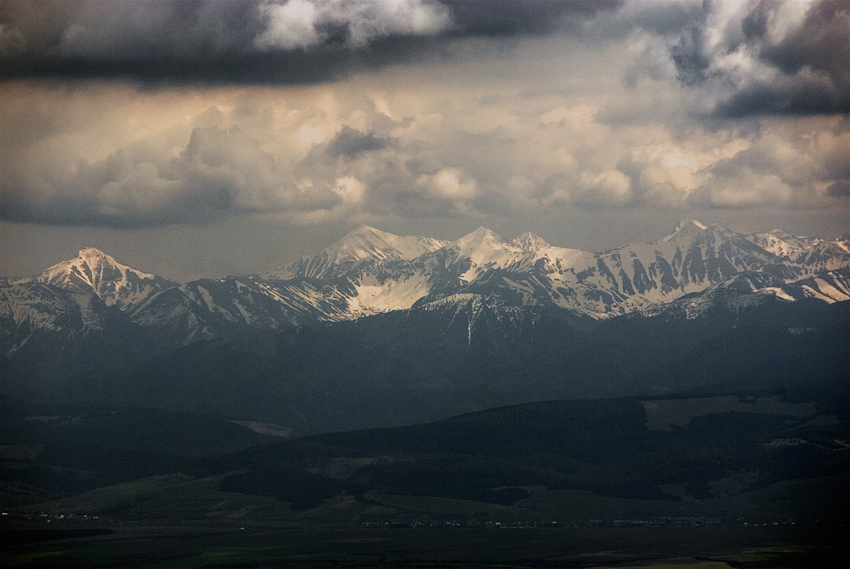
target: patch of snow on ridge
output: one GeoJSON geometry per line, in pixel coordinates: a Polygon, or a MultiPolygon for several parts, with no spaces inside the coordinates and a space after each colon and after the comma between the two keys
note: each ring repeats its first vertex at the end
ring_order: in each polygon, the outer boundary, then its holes
{"type": "Polygon", "coordinates": [[[846,300],[850,297],[850,291],[846,287],[844,290],[840,290],[836,287],[834,282],[830,282],[822,278],[815,278],[814,281],[823,300],[830,303],[846,300]]]}
{"type": "Polygon", "coordinates": [[[780,287],[766,287],[755,291],[759,294],[768,294],[773,295],[782,300],[791,301],[797,300],[794,297],[790,295],[780,287]]]}
{"type": "Polygon", "coordinates": [[[355,285],[356,296],[351,299],[349,306],[351,311],[364,314],[397,310],[403,310],[412,307],[415,302],[428,295],[430,291],[427,275],[418,273],[402,280],[395,280],[379,283],[373,278],[368,278],[355,285]]]}

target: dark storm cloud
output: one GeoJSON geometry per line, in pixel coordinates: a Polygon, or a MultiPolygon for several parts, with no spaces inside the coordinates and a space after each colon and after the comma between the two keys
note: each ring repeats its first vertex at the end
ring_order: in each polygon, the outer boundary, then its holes
{"type": "Polygon", "coordinates": [[[351,158],[366,152],[380,150],[386,148],[392,144],[392,140],[375,136],[372,132],[364,133],[347,126],[343,126],[342,130],[328,143],[325,152],[332,157],[346,156],[351,158]]]}
{"type": "Polygon", "coordinates": [[[692,22],[699,20],[704,4],[699,0],[665,0],[659,1],[641,0],[633,1],[624,3],[620,9],[612,13],[610,17],[597,19],[591,27],[598,36],[606,41],[616,40],[629,34],[636,28],[656,35],[678,34],[692,22]]]}
{"type": "MultiPolygon", "coordinates": [[[[822,0],[813,5],[802,25],[778,43],[765,45],[762,54],[764,59],[776,65],[786,73],[795,73],[805,67],[824,72],[832,78],[850,80],[850,10],[850,3],[846,0],[822,0]]],[[[769,15],[770,5],[762,1],[759,9],[749,17],[759,22],[750,26],[750,19],[744,21],[744,29],[752,36],[756,38],[764,36],[767,27],[765,21],[769,15]]]]}
{"type": "Polygon", "coordinates": [[[842,198],[850,197],[850,180],[843,180],[832,183],[826,190],[827,195],[834,197],[844,197],[842,198]]]}
{"type": "Polygon", "coordinates": [[[850,82],[846,85],[839,85],[823,74],[815,74],[806,72],[792,76],[782,75],[770,81],[762,81],[754,80],[728,97],[718,101],[714,109],[714,114],[721,117],[736,118],[765,115],[800,115],[842,113],[850,112],[850,82]]]}
{"type": "Polygon", "coordinates": [[[850,3],[846,0],[818,0],[809,5],[763,0],[738,4],[720,1],[705,2],[701,16],[685,26],[669,50],[681,83],[696,89],[705,89],[706,96],[714,98],[712,114],[723,117],[738,117],[756,115],[794,115],[850,112],[850,3]],[[733,18],[727,17],[731,7],[741,10],[733,18]]]}
{"type": "Polygon", "coordinates": [[[300,0],[274,1],[248,0],[48,0],[40,2],[0,0],[0,80],[47,77],[68,79],[113,78],[158,83],[260,83],[293,84],[330,80],[360,69],[373,68],[437,52],[448,42],[466,37],[497,37],[544,33],[620,4],[613,0],[589,1],[438,0],[405,0],[391,4],[377,0],[300,0]]]}
{"type": "Polygon", "coordinates": [[[600,12],[613,10],[623,4],[623,0],[598,0],[590,2],[585,0],[526,0],[522,1],[510,0],[443,0],[443,4],[450,8],[459,35],[484,36],[492,37],[537,34],[543,34],[564,28],[574,28],[586,18],[600,12]]]}
{"type": "Polygon", "coordinates": [[[43,77],[69,79],[113,78],[166,83],[206,83],[247,82],[306,83],[333,78],[348,68],[364,65],[350,50],[343,50],[331,44],[314,50],[296,49],[290,50],[260,49],[255,42],[269,26],[268,17],[259,8],[261,3],[249,0],[127,1],[106,0],[29,2],[5,0],[0,7],[0,79],[43,77]]]}

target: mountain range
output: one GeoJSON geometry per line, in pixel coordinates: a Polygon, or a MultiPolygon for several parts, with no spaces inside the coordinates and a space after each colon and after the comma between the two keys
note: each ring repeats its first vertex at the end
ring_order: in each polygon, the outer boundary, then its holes
{"type": "Polygon", "coordinates": [[[594,252],[552,246],[529,232],[509,241],[482,227],[455,241],[395,235],[363,225],[315,255],[263,273],[179,283],[131,268],[95,248],[82,249],[78,256],[28,278],[4,279],[0,289],[0,391],[20,397],[73,401],[80,404],[137,406],[218,413],[278,423],[302,433],[430,420],[499,405],[544,399],[667,393],[738,380],[767,384],[801,369],[827,377],[843,376],[850,293],[850,235],[831,240],[794,236],[782,231],[747,235],[686,219],[660,240],[594,252]]]}

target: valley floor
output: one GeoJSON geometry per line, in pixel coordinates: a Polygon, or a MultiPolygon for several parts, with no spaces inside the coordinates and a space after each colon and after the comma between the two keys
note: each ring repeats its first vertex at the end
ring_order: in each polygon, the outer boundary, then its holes
{"type": "Polygon", "coordinates": [[[0,550],[0,564],[19,568],[50,567],[206,568],[323,567],[476,568],[486,567],[567,568],[600,567],[637,568],[664,568],[685,567],[693,569],[837,567],[850,551],[845,526],[776,526],[738,527],[685,526],[681,527],[533,527],[515,528],[405,527],[295,529],[291,528],[187,525],[171,526],[120,525],[109,528],[85,528],[67,522],[55,524],[50,530],[27,524],[3,527],[3,544],[0,550]],[[98,535],[97,529],[110,529],[109,533],[98,535]]]}

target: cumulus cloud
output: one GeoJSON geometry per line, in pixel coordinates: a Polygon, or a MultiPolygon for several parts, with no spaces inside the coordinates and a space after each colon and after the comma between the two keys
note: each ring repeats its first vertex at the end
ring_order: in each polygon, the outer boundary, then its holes
{"type": "Polygon", "coordinates": [[[469,200],[475,197],[477,193],[477,182],[461,169],[450,167],[441,170],[433,175],[423,175],[417,181],[417,185],[423,188],[433,196],[439,198],[446,198],[455,201],[469,200]]]}
{"type": "Polygon", "coordinates": [[[702,187],[689,196],[690,204],[711,208],[745,208],[770,205],[775,206],[783,206],[789,204],[793,195],[792,189],[784,182],[780,176],[773,174],[755,172],[749,168],[745,167],[734,171],[734,175],[723,176],[716,175],[713,183],[702,187]]]}
{"type": "Polygon", "coordinates": [[[457,24],[456,33],[463,35],[490,37],[545,34],[564,29],[577,32],[589,18],[599,13],[610,12],[622,6],[623,0],[596,0],[589,2],[582,0],[562,0],[554,2],[550,0],[526,0],[519,2],[512,0],[490,0],[486,2],[463,0],[442,0],[451,10],[453,17],[457,24]]]}
{"type": "Polygon", "coordinates": [[[264,49],[280,48],[285,50],[313,47],[333,40],[335,35],[345,44],[352,47],[363,47],[375,39],[390,36],[422,36],[435,35],[448,29],[451,24],[450,12],[446,6],[431,0],[398,0],[391,2],[376,0],[361,0],[355,3],[348,0],[326,0],[322,2],[313,2],[309,0],[289,0],[285,3],[267,2],[260,5],[259,10],[266,20],[268,27],[254,40],[257,46],[264,49]]]}
{"type": "Polygon", "coordinates": [[[503,219],[550,219],[579,210],[647,210],[787,208],[811,211],[850,204],[850,123],[840,113],[810,114],[790,96],[806,80],[823,83],[825,91],[839,87],[846,62],[839,56],[841,33],[823,14],[843,18],[840,4],[821,1],[790,3],[651,1],[629,3],[399,0],[395,2],[324,0],[265,2],[141,2],[116,5],[111,15],[103,2],[47,2],[41,13],[23,2],[2,4],[0,35],[3,63],[30,61],[37,77],[149,77],[137,74],[149,64],[150,77],[168,81],[167,73],[188,73],[182,80],[203,82],[205,75],[236,83],[285,76],[284,85],[144,85],[115,81],[0,81],[0,195],[2,220],[128,227],[194,224],[252,214],[302,223],[493,217],[503,219]],[[450,57],[428,58],[321,83],[337,72],[392,61],[391,51],[445,48],[450,57]],[[742,102],[763,86],[767,97],[783,97],[784,107],[742,102]],[[820,37],[812,27],[822,20],[820,37]]]}
{"type": "Polygon", "coordinates": [[[607,206],[620,206],[628,204],[632,200],[631,179],[618,170],[608,170],[600,172],[584,172],[580,175],[573,201],[578,204],[594,207],[607,206]]]}
{"type": "Polygon", "coordinates": [[[713,169],[750,146],[751,142],[743,138],[734,137],[726,141],[722,135],[711,141],[710,148],[694,148],[690,145],[670,139],[662,142],[641,145],[634,148],[620,159],[619,168],[630,176],[633,182],[637,197],[640,202],[658,207],[680,207],[687,202],[691,194],[709,182],[713,169]]]}
{"type": "Polygon", "coordinates": [[[359,180],[352,176],[346,176],[336,180],[333,191],[342,198],[343,204],[356,203],[361,202],[365,194],[365,185],[359,180]]]}
{"type": "Polygon", "coordinates": [[[274,157],[262,149],[259,143],[238,128],[197,127],[193,130],[187,144],[177,156],[171,156],[144,144],[122,148],[103,159],[90,162],[79,158],[72,163],[58,161],[35,170],[11,167],[2,185],[3,217],[8,220],[65,224],[100,225],[124,227],[204,222],[225,216],[271,211],[300,210],[332,207],[341,198],[340,194],[320,188],[307,192],[295,187],[291,178],[274,157]]]}
{"type": "Polygon", "coordinates": [[[463,50],[456,47],[469,38],[488,40],[498,49],[505,38],[550,36],[565,31],[591,44],[629,40],[624,56],[630,59],[622,78],[626,85],[635,86],[643,75],[660,82],[676,77],[691,93],[704,114],[725,117],[837,113],[850,111],[850,5],[844,0],[755,1],[721,0],[596,0],[527,1],[407,0],[145,0],[47,0],[39,3],[0,0],[0,80],[37,77],[130,79],[143,82],[216,84],[239,83],[297,84],[327,81],[361,71],[463,50]]]}
{"type": "Polygon", "coordinates": [[[735,0],[716,0],[706,3],[700,16],[686,24],[669,49],[680,81],[707,98],[706,112],[722,117],[839,113],[850,112],[850,4],[842,0],[817,0],[794,2],[739,2],[735,0]]]}
{"type": "Polygon", "coordinates": [[[850,197],[850,179],[833,182],[827,187],[825,191],[828,196],[835,197],[850,197]]]}

